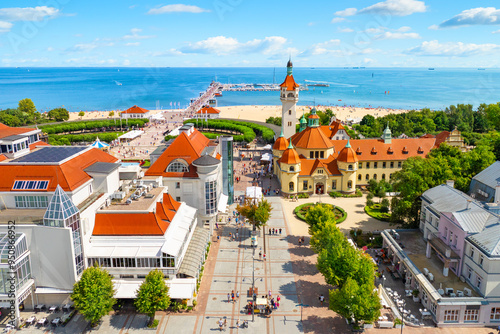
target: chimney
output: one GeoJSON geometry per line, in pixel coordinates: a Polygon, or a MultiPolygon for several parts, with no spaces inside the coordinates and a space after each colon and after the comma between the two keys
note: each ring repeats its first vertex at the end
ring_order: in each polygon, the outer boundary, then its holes
{"type": "Polygon", "coordinates": [[[446,183],[446,185],[451,186],[449,187],[454,188],[454,180],[447,180],[446,183]]]}
{"type": "Polygon", "coordinates": [[[497,183],[497,185],[495,189],[495,193],[494,202],[498,204],[500,204],[500,183],[497,183]]]}
{"type": "Polygon", "coordinates": [[[470,203],[471,205],[472,200],[467,200],[467,209],[466,207],[467,211],[470,207],[470,203]]]}

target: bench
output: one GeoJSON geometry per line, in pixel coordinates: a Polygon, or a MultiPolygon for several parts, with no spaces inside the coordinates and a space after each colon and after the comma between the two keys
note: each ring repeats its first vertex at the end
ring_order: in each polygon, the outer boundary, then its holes
{"type": "Polygon", "coordinates": [[[393,328],[394,326],[393,322],[391,321],[378,321],[378,324],[379,328],[393,328]]]}

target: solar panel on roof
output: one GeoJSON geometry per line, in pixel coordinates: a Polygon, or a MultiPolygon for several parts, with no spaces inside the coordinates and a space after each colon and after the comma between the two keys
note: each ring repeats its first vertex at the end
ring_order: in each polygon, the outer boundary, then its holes
{"type": "Polygon", "coordinates": [[[40,149],[30,153],[22,157],[12,160],[11,162],[29,162],[37,163],[35,162],[44,163],[57,163],[66,159],[84,150],[88,149],[88,147],[74,146],[76,147],[44,147],[40,149]]]}
{"type": "Polygon", "coordinates": [[[21,181],[17,180],[18,181],[15,181],[13,186],[12,189],[17,190],[46,190],[48,186],[48,181],[44,181],[26,180],[21,181]]]}

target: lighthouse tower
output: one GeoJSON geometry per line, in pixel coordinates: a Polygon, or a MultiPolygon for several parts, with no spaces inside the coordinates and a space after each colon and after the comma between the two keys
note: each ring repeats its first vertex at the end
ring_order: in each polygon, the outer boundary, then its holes
{"type": "Polygon", "coordinates": [[[293,65],[290,59],[287,64],[287,75],[284,81],[280,86],[280,97],[282,104],[282,132],[285,138],[290,138],[296,131],[296,124],[297,120],[296,113],[296,103],[298,102],[299,92],[299,85],[295,81],[292,74],[293,69],[293,65]]]}

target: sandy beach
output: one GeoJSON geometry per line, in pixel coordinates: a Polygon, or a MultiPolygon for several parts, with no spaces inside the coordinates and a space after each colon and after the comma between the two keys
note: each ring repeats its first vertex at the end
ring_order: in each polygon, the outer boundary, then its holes
{"type": "MultiPolygon", "coordinates": [[[[220,118],[229,118],[245,120],[260,121],[264,122],[268,117],[281,117],[281,105],[270,106],[258,105],[242,105],[238,106],[216,107],[221,111],[220,118]]],[[[369,114],[375,117],[380,117],[392,113],[402,113],[408,111],[401,109],[377,108],[370,108],[334,106],[315,106],[319,110],[332,109],[337,118],[343,121],[352,121],[361,120],[363,116],[369,114]]],[[[109,112],[91,111],[87,111],[83,117],[78,116],[78,112],[70,112],[70,121],[77,120],[87,120],[104,119],[118,117],[118,110],[113,117],[109,117],[109,112]]],[[[297,106],[297,117],[300,118],[303,113],[308,113],[313,106],[297,106]]],[[[175,109],[171,110],[168,109],[164,110],[150,110],[151,115],[163,112],[171,112],[178,113],[182,111],[181,109],[175,109]]]]}

